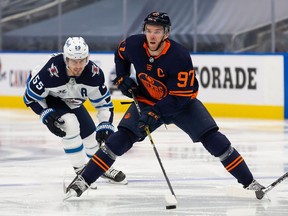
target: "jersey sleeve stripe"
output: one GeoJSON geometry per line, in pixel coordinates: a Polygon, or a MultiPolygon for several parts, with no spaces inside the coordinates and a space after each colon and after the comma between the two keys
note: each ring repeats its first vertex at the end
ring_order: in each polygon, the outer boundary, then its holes
{"type": "Polygon", "coordinates": [[[111,95],[109,91],[107,91],[104,96],[95,100],[90,99],[91,102],[94,103],[98,103],[107,98],[108,97],[112,96],[111,95]]]}
{"type": "Polygon", "coordinates": [[[182,91],[178,90],[180,91],[171,91],[170,90],[169,95],[175,96],[186,97],[192,97],[193,95],[193,90],[185,90],[187,91],[183,90],[182,91]]]}
{"type": "Polygon", "coordinates": [[[186,97],[191,97],[194,95],[192,94],[178,94],[174,93],[173,95],[173,93],[169,93],[169,95],[175,96],[186,97]]]}
{"type": "Polygon", "coordinates": [[[192,93],[194,91],[192,90],[184,90],[180,91],[181,90],[177,91],[169,91],[169,93],[176,93],[176,94],[180,93],[184,93],[184,94],[188,93],[192,93]]]}
{"type": "Polygon", "coordinates": [[[27,96],[37,101],[45,99],[45,98],[38,95],[32,91],[31,90],[30,88],[27,88],[26,95],[27,93],[27,96]]]}
{"type": "Polygon", "coordinates": [[[98,109],[103,108],[108,108],[106,107],[111,108],[113,108],[113,104],[111,101],[110,103],[98,106],[96,106],[94,107],[98,109]]]}

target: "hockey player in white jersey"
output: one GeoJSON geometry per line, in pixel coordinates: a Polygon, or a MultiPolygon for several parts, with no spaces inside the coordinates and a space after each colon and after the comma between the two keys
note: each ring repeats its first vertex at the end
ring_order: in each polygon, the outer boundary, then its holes
{"type": "MultiPolygon", "coordinates": [[[[53,134],[62,138],[62,142],[64,150],[77,174],[81,173],[89,157],[90,159],[98,149],[114,131],[113,123],[113,105],[111,101],[111,96],[105,84],[105,80],[103,72],[96,64],[89,59],[89,48],[82,37],[69,37],[65,43],[63,53],[59,53],[51,55],[48,60],[42,65],[35,68],[28,79],[24,99],[25,104],[34,111],[53,134]],[[93,120],[83,104],[86,100],[90,101],[97,111],[98,126],[96,126],[93,120]]],[[[124,173],[113,168],[109,168],[102,176],[112,183],[128,184],[124,173]]]]}

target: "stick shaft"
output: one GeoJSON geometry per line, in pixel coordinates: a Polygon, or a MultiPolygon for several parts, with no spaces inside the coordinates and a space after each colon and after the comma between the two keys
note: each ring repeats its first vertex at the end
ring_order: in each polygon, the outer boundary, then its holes
{"type": "Polygon", "coordinates": [[[271,184],[264,189],[263,192],[266,193],[270,191],[271,190],[280,183],[288,177],[288,172],[286,173],[280,177],[271,184]]]}
{"type": "Polygon", "coordinates": [[[134,103],[131,101],[126,101],[128,102],[124,101],[119,102],[123,105],[134,103]]]}
{"type": "MultiPolygon", "coordinates": [[[[146,126],[145,129],[147,135],[149,139],[151,144],[152,144],[153,148],[155,154],[162,171],[162,172],[164,176],[168,186],[172,195],[175,196],[175,194],[169,179],[167,175],[161,160],[158,152],[154,142],[153,140],[148,126],[146,126]]],[[[137,109],[139,115],[141,115],[141,110],[137,100],[133,92],[134,91],[130,91],[131,94],[135,105],[137,109]]]]}

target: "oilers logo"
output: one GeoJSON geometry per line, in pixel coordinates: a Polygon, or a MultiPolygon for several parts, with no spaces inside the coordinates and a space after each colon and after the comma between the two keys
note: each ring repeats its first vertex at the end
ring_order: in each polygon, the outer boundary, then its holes
{"type": "Polygon", "coordinates": [[[166,97],[167,93],[167,87],[161,82],[148,75],[145,73],[140,73],[138,76],[139,79],[144,86],[147,91],[150,95],[152,97],[158,100],[160,100],[165,97],[166,97]]]}
{"type": "Polygon", "coordinates": [[[50,68],[48,68],[48,70],[50,74],[51,78],[53,76],[59,77],[58,73],[59,75],[59,72],[57,68],[54,64],[55,63],[52,63],[50,68]]]}

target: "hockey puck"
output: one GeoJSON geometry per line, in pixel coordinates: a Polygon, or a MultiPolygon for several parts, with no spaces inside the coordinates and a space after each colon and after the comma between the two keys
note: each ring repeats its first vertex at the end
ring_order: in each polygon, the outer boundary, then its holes
{"type": "Polygon", "coordinates": [[[168,205],[167,204],[166,209],[176,209],[176,205],[168,205]]]}

